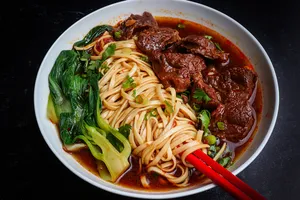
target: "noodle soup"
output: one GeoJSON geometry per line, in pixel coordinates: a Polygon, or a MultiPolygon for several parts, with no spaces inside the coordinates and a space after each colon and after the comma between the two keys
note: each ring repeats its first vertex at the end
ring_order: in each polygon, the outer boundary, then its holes
{"type": "MultiPolygon", "coordinates": [[[[232,165],[239,155],[244,151],[254,135],[259,121],[262,109],[261,89],[252,65],[243,53],[231,42],[219,34],[201,25],[185,20],[175,18],[163,17],[153,18],[149,12],[142,15],[133,15],[124,21],[119,23],[114,27],[103,27],[89,31],[90,37],[101,31],[103,32],[88,42],[88,37],[74,44],[74,50],[78,55],[72,54],[74,60],[78,59],[82,69],[74,67],[73,74],[79,78],[74,83],[81,84],[82,96],[76,100],[70,100],[69,109],[73,112],[83,109],[73,118],[62,118],[57,116],[58,108],[48,109],[49,117],[53,123],[57,123],[65,150],[73,155],[75,159],[90,171],[105,180],[131,188],[161,190],[205,184],[210,183],[205,177],[184,160],[186,156],[199,148],[225,167],[232,165]],[[118,169],[108,160],[102,159],[106,148],[117,156],[127,156],[127,161],[120,160],[123,169],[118,169]],[[234,119],[227,116],[228,107],[233,109],[242,108],[241,113],[247,113],[244,115],[233,113],[234,119]],[[228,86],[222,86],[216,79],[228,78],[229,71],[232,75],[228,86]],[[97,78],[97,87],[89,78],[97,78]],[[232,89],[232,96],[228,95],[228,88],[232,89]],[[112,175],[113,170],[118,171],[117,175],[112,175]],[[99,93],[99,101],[96,96],[95,92],[99,93]],[[107,141],[104,145],[99,139],[107,141]],[[129,149],[130,144],[130,154],[124,152],[129,149]],[[113,131],[120,131],[120,135],[113,131]],[[245,81],[239,81],[244,77],[245,81]]],[[[61,83],[62,91],[71,80],[61,83]]],[[[72,92],[65,91],[65,96],[72,96],[72,92]]],[[[55,104],[55,97],[52,91],[52,100],[55,104]]],[[[65,74],[71,73],[66,70],[65,74]]]]}

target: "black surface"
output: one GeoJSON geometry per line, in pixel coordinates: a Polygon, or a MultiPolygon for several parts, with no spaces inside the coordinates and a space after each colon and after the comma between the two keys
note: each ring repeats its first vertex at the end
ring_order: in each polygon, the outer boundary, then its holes
{"type": "MultiPolygon", "coordinates": [[[[43,1],[39,3],[27,2],[8,2],[12,6],[2,6],[0,15],[2,48],[6,53],[1,53],[0,91],[1,141],[1,179],[0,199],[39,199],[46,198],[91,199],[130,199],[103,191],[82,180],[66,168],[49,149],[41,135],[34,115],[33,98],[34,81],[41,62],[47,51],[61,33],[80,18],[99,8],[114,2],[115,1],[75,1],[65,2],[43,1]]],[[[280,108],[277,122],[273,133],[268,143],[259,156],[242,172],[238,176],[269,199],[299,199],[300,180],[299,119],[299,81],[300,70],[299,61],[300,53],[299,30],[300,10],[299,1],[282,1],[278,3],[274,1],[241,1],[203,0],[198,2],[205,4],[227,14],[245,26],[261,43],[271,58],[278,78],[280,90],[280,108]]],[[[232,199],[229,195],[221,189],[217,187],[203,193],[186,197],[181,199],[232,199]]]]}

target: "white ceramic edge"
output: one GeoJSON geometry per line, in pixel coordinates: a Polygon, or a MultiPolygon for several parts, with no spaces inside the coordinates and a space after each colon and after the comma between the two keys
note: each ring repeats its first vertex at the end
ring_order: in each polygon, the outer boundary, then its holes
{"type": "MultiPolygon", "coordinates": [[[[269,129],[264,139],[258,148],[248,160],[235,170],[232,173],[236,175],[242,171],[258,156],[265,146],[269,139],[273,131],[276,121],[278,113],[279,107],[279,90],[277,78],[273,65],[269,57],[266,52],[262,46],[254,36],[244,27],[235,20],[227,15],[215,9],[202,4],[188,1],[184,0],[175,0],[203,7],[207,9],[217,13],[232,22],[244,31],[256,44],[263,53],[268,63],[271,68],[270,68],[274,82],[275,100],[274,112],[269,129]]],[[[215,184],[209,184],[198,189],[194,189],[187,191],[178,192],[171,194],[162,194],[164,193],[147,195],[148,194],[133,193],[125,191],[120,191],[100,184],[88,179],[80,174],[80,173],[66,162],[58,153],[53,147],[47,138],[42,134],[43,137],[49,147],[59,160],[71,171],[79,177],[93,185],[98,187],[109,192],[125,196],[137,198],[152,199],[165,199],[174,198],[192,195],[201,192],[205,191],[212,188],[216,186],[215,184]]],[[[52,45],[45,56],[40,66],[42,66],[52,49],[61,37],[70,29],[78,23],[98,11],[102,9],[120,4],[126,3],[126,1],[123,1],[106,6],[96,10],[85,16],[77,21],[60,35],[57,39],[52,45]]],[[[40,70],[39,70],[36,78],[34,92],[34,102],[35,116],[38,116],[36,105],[38,100],[37,91],[37,81],[40,75],[40,70]]],[[[42,128],[41,123],[40,119],[36,117],[39,127],[42,133],[43,126],[42,128]]],[[[137,0],[129,0],[132,1],[139,1],[137,0]]]]}

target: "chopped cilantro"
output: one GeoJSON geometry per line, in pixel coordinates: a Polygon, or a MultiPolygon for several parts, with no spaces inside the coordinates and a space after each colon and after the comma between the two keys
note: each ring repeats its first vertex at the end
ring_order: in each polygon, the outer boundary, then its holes
{"type": "Polygon", "coordinates": [[[206,103],[212,99],[201,89],[196,89],[193,95],[193,98],[197,99],[198,101],[202,101],[202,100],[206,102],[204,103],[206,103]]]}
{"type": "Polygon", "coordinates": [[[208,132],[209,131],[208,129],[210,122],[210,112],[207,110],[203,110],[199,113],[198,118],[200,121],[201,119],[203,130],[204,128],[204,132],[208,132]]]}
{"type": "Polygon", "coordinates": [[[216,47],[218,50],[223,51],[219,44],[215,42],[216,43],[214,43],[216,47]]]}
{"type": "Polygon", "coordinates": [[[204,37],[210,40],[213,38],[213,37],[209,35],[205,35],[204,37]]]}

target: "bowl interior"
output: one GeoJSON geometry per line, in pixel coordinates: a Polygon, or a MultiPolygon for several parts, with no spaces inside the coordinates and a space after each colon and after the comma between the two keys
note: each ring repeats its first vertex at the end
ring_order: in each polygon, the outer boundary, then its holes
{"type": "Polygon", "coordinates": [[[86,16],[74,24],[61,35],[52,46],[46,55],[41,65],[36,79],[34,95],[34,104],[37,121],[43,137],[50,148],[61,162],[74,173],[86,181],[104,190],[127,196],[143,198],[169,198],[185,196],[204,191],[215,186],[214,184],[210,184],[197,188],[184,188],[172,191],[158,192],[151,192],[151,196],[148,191],[140,191],[123,187],[103,181],[98,177],[89,172],[84,168],[71,156],[64,151],[55,126],[47,119],[46,114],[47,100],[49,92],[48,83],[48,75],[60,51],[66,49],[71,49],[74,42],[80,39],[92,28],[97,25],[105,23],[113,25],[120,20],[128,17],[131,13],[140,14],[144,11],[149,11],[155,16],[167,16],[180,18],[190,20],[208,27],[218,32],[225,37],[238,46],[245,55],[249,58],[258,74],[261,84],[263,92],[263,105],[262,118],[260,122],[259,129],[247,150],[230,169],[235,174],[237,174],[247,167],[256,157],[261,151],[267,142],[271,134],[277,117],[279,93],[276,76],[271,61],[261,45],[248,31],[234,20],[227,16],[211,8],[198,4],[186,1],[171,1],[167,0],[163,1],[158,0],[144,1],[136,0],[117,3],[100,9],[86,16]]]}

